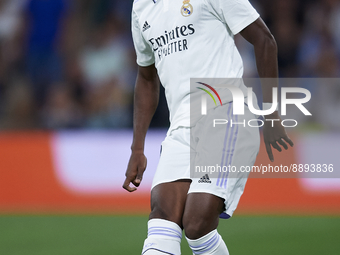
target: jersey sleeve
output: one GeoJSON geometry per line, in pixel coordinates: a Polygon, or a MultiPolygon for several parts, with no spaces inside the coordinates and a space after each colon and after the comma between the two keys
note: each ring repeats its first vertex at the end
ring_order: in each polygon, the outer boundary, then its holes
{"type": "Polygon", "coordinates": [[[248,0],[206,0],[206,1],[211,12],[230,28],[231,32],[235,35],[237,34],[260,17],[258,13],[250,3],[248,0]]]}
{"type": "Polygon", "coordinates": [[[137,64],[140,66],[148,66],[154,63],[155,62],[154,55],[153,51],[151,47],[145,40],[142,34],[142,32],[139,25],[138,17],[134,10],[132,12],[132,23],[131,21],[132,29],[132,35],[135,49],[137,57],[137,64]]]}

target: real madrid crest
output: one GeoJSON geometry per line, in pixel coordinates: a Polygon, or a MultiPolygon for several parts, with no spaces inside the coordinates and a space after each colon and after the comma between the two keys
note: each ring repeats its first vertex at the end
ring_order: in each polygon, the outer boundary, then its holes
{"type": "Polygon", "coordinates": [[[190,0],[184,0],[183,2],[183,6],[181,8],[181,14],[185,17],[186,17],[190,16],[193,12],[193,7],[190,3],[190,0]]]}

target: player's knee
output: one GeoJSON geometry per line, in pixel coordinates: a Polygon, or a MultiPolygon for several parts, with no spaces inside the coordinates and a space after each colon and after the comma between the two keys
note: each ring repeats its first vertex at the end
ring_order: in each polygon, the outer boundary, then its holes
{"type": "Polygon", "coordinates": [[[149,216],[149,219],[161,219],[173,222],[180,226],[181,228],[182,224],[182,217],[174,212],[166,209],[160,206],[158,206],[156,205],[152,207],[152,210],[149,216]]]}
{"type": "Polygon", "coordinates": [[[196,239],[200,238],[206,234],[210,231],[212,227],[210,225],[208,220],[207,220],[203,217],[186,217],[186,215],[183,219],[183,225],[186,237],[190,239],[196,239]]]}
{"type": "Polygon", "coordinates": [[[149,219],[159,218],[160,219],[168,220],[169,216],[168,212],[161,207],[157,206],[153,206],[150,214],[149,219]]]}

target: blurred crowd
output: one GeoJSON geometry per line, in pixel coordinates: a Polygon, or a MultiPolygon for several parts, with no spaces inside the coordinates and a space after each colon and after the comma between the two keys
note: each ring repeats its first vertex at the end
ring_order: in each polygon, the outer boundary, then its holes
{"type": "MultiPolygon", "coordinates": [[[[0,130],[86,128],[90,129],[107,128],[128,128],[132,126],[133,91],[136,73],[135,55],[130,30],[130,23],[132,0],[0,0],[0,130]]],[[[250,0],[270,28],[277,41],[279,50],[278,57],[281,77],[340,77],[340,0],[250,0]]],[[[321,123],[326,127],[340,130],[340,86],[336,84],[323,88],[309,84],[304,85],[311,91],[313,96],[320,98],[317,114],[311,120],[321,123]]],[[[237,35],[236,41],[244,61],[246,77],[257,77],[253,48],[237,35]]],[[[159,108],[152,123],[152,127],[166,127],[168,123],[168,115],[164,95],[162,95],[159,108]]]]}

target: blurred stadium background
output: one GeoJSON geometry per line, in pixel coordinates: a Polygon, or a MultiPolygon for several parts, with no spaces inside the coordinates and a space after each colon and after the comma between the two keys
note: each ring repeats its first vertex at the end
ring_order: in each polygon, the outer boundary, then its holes
{"type": "MultiPolygon", "coordinates": [[[[158,158],[160,143],[164,137],[168,123],[167,108],[163,93],[147,139],[146,152],[148,159],[148,167],[142,187],[135,194],[127,194],[121,188],[130,151],[132,119],[132,99],[136,70],[135,57],[130,31],[131,0],[0,0],[0,254],[12,255],[27,254],[139,254],[146,232],[147,215],[149,211],[149,189],[158,158]]],[[[340,254],[340,179],[313,179],[303,175],[288,179],[251,178],[234,217],[221,223],[219,228],[232,254],[340,254]]],[[[251,0],[272,31],[278,43],[280,76],[300,78],[340,78],[340,0],[251,0]]],[[[299,127],[289,131],[296,145],[293,149],[277,155],[275,164],[308,163],[334,164],[336,171],[340,172],[340,84],[320,86],[307,82],[304,86],[312,92],[312,100],[309,106],[313,114],[309,119],[298,116],[299,127]]],[[[252,47],[237,35],[236,40],[245,64],[245,77],[257,77],[252,47]]],[[[257,164],[269,164],[262,145],[257,164]]],[[[183,241],[183,255],[190,254],[188,247],[183,241]]]]}

